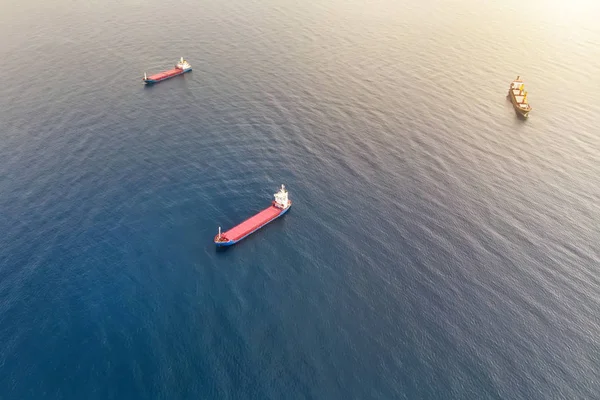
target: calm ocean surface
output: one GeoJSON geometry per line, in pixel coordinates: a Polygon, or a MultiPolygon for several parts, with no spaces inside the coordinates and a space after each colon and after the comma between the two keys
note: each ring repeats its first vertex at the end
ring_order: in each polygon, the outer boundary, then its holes
{"type": "Polygon", "coordinates": [[[0,1],[0,368],[0,400],[43,399],[600,399],[600,3],[592,1],[358,0],[43,1],[13,2],[0,1]],[[228,250],[216,252],[212,240],[219,225],[228,228],[267,206],[281,183],[288,187],[294,206],[287,215],[228,250]],[[518,75],[523,76],[533,110],[528,120],[518,119],[506,97],[509,82],[518,75]],[[170,68],[182,55],[191,62],[194,72],[145,88],[141,76],[170,68]]]}

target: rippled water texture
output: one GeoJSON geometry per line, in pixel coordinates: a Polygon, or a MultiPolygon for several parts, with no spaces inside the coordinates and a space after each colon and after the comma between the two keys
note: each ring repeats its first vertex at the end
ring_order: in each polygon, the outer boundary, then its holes
{"type": "Polygon", "coordinates": [[[332,0],[70,1],[34,2],[1,5],[0,22],[0,239],[0,399],[467,399],[600,399],[600,188],[600,5],[591,1],[482,1],[332,0]],[[288,214],[226,251],[216,252],[212,239],[219,225],[226,229],[266,207],[281,183],[287,184],[294,206],[288,214]],[[510,80],[523,76],[533,110],[527,121],[517,118],[506,95],[510,80]],[[194,72],[145,88],[141,76],[170,68],[182,55],[191,62],[194,72]]]}

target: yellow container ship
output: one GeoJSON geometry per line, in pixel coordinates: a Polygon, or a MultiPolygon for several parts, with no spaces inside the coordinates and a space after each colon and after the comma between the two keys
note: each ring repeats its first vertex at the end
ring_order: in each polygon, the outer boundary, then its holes
{"type": "Polygon", "coordinates": [[[532,108],[527,101],[527,93],[524,89],[524,84],[519,75],[515,80],[511,82],[508,94],[515,109],[518,114],[524,117],[528,117],[529,113],[532,109],[532,108]]]}

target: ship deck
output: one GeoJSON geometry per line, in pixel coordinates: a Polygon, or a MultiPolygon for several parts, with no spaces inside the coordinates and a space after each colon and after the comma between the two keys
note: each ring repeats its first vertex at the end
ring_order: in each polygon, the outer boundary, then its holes
{"type": "Polygon", "coordinates": [[[148,76],[147,79],[150,80],[159,80],[167,78],[181,73],[182,71],[181,69],[175,68],[174,69],[168,70],[163,72],[148,76]]]}
{"type": "Polygon", "coordinates": [[[269,206],[269,207],[234,227],[223,233],[222,235],[228,239],[233,241],[238,240],[278,216],[283,211],[275,206],[269,206]]]}

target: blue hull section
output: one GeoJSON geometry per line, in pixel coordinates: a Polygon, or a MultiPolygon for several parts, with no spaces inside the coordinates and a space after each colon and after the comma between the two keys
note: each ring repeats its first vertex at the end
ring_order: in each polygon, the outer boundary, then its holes
{"type": "Polygon", "coordinates": [[[215,242],[216,246],[219,247],[227,247],[235,244],[242,240],[263,227],[279,218],[288,212],[291,207],[291,204],[290,207],[289,207],[284,210],[274,218],[250,232],[246,235],[239,239],[234,241],[222,242],[215,242]]]}
{"type": "Polygon", "coordinates": [[[177,76],[179,76],[187,72],[192,71],[192,68],[188,68],[190,69],[183,70],[181,73],[174,75],[158,80],[154,80],[148,79],[144,80],[145,84],[153,84],[161,82],[177,76]]]}

